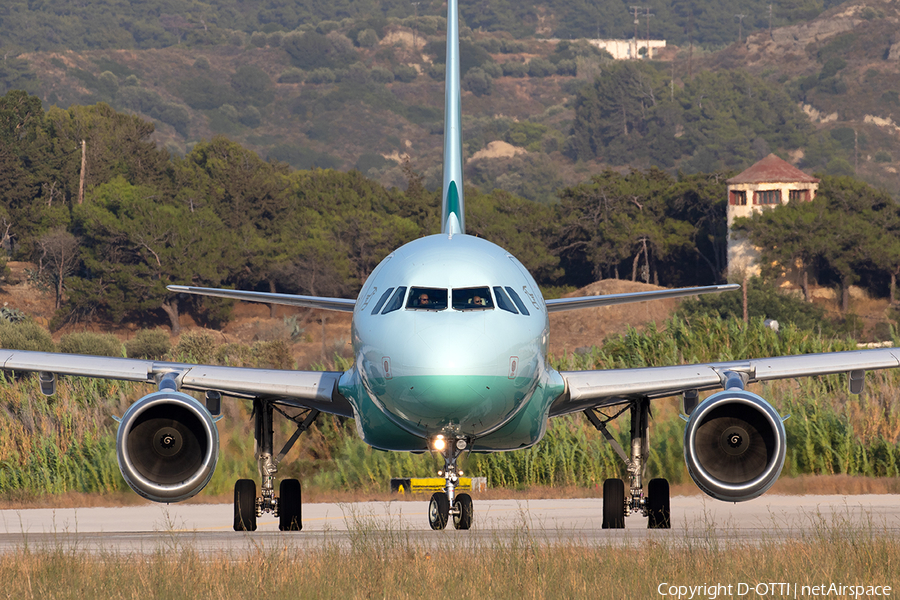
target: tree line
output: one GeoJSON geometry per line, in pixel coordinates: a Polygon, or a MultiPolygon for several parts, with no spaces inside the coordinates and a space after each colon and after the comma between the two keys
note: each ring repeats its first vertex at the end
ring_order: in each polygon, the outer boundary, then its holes
{"type": "MultiPolygon", "coordinates": [[[[407,189],[386,188],[355,171],[294,170],[276,161],[268,161],[222,136],[196,144],[186,156],[171,155],[150,141],[154,125],[103,104],[43,109],[38,98],[16,90],[0,98],[0,233],[7,257],[36,263],[32,279],[54,292],[59,310],[54,323],[77,319],[162,320],[177,331],[179,315],[187,311],[201,322],[213,325],[228,320],[230,303],[216,299],[180,297],[165,290],[171,284],[228,287],[352,298],[379,261],[404,242],[439,231],[439,190],[426,189],[422,176],[406,165],[407,189]],[[82,191],[82,139],[86,149],[82,191]]],[[[468,233],[494,241],[518,257],[546,289],[572,289],[603,278],[622,278],[669,286],[721,283],[725,269],[725,172],[673,176],[659,169],[623,173],[605,170],[581,184],[560,190],[556,204],[537,204],[500,189],[487,193],[466,189],[468,233]]],[[[867,221],[882,232],[861,248],[847,247],[842,259],[855,270],[845,280],[852,283],[868,272],[898,273],[887,239],[900,219],[892,199],[854,180],[825,178],[817,202],[770,211],[758,218],[773,219],[794,211],[811,211],[831,202],[827,218],[852,230],[867,221]],[[860,216],[842,221],[839,210],[860,216]]],[[[826,264],[837,274],[844,263],[830,262],[806,249],[809,265],[824,273],[826,264]]],[[[754,237],[754,243],[787,252],[788,245],[754,237]]],[[[819,238],[829,232],[824,220],[811,227],[819,238]]],[[[819,242],[817,248],[839,255],[832,242],[819,242]]],[[[786,265],[791,257],[778,255],[772,259],[786,265]]],[[[779,231],[767,222],[759,232],[779,231]]]]}
{"type": "Polygon", "coordinates": [[[888,296],[892,304],[896,301],[897,278],[900,273],[900,205],[888,194],[848,176],[824,176],[815,199],[809,202],[793,202],[734,221],[735,230],[746,232],[753,244],[761,249],[760,265],[763,276],[772,279],[783,276],[795,269],[797,277],[796,284],[802,289],[806,300],[810,300],[810,280],[826,285],[835,284],[841,289],[841,308],[845,313],[849,310],[850,286],[860,284],[888,296]]]}

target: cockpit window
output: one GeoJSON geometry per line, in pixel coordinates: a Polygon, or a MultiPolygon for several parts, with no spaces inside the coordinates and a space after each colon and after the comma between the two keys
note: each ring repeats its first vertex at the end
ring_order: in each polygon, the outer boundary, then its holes
{"type": "Polygon", "coordinates": [[[515,304],[523,315],[528,316],[530,314],[522,301],[518,295],[513,288],[507,286],[505,289],[509,294],[515,304]]]}
{"type": "Polygon", "coordinates": [[[384,304],[387,300],[394,288],[388,288],[380,298],[373,309],[371,313],[372,315],[376,315],[380,311],[384,304]]]}
{"type": "Polygon", "coordinates": [[[406,309],[433,310],[438,311],[447,309],[448,293],[446,289],[432,288],[425,288],[413,287],[411,291],[409,298],[406,305],[406,309]]]}
{"type": "Polygon", "coordinates": [[[493,290],[497,301],[497,305],[500,309],[514,314],[518,314],[518,312],[509,298],[500,286],[495,286],[493,290]]]}
{"type": "Polygon", "coordinates": [[[465,310],[488,309],[493,308],[493,304],[488,287],[478,287],[476,288],[453,289],[452,294],[452,307],[456,310],[465,310]]]}
{"type": "Polygon", "coordinates": [[[402,307],[404,298],[407,288],[401,285],[396,291],[382,313],[385,314],[398,310],[402,307]]]}

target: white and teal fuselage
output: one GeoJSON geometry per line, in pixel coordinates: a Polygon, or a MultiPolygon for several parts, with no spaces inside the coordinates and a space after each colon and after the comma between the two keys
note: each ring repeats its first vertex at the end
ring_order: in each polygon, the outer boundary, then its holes
{"type": "Polygon", "coordinates": [[[413,241],[396,250],[378,266],[363,286],[353,313],[352,338],[355,363],[340,379],[339,391],[353,405],[359,434],[370,446],[386,450],[426,451],[430,440],[441,434],[449,439],[466,438],[469,450],[498,451],[528,447],[538,442],[545,433],[550,405],[566,389],[561,375],[547,366],[549,323],[547,309],[537,284],[518,260],[496,244],[465,234],[457,0],[448,0],[444,151],[442,198],[442,233],[413,241]],[[444,298],[440,306],[419,306],[416,299],[420,292],[444,298]],[[471,303],[477,297],[484,306],[471,303]]]}
{"type": "Polygon", "coordinates": [[[388,256],[369,277],[360,294],[352,320],[352,340],[356,365],[342,376],[338,390],[355,406],[359,434],[368,444],[384,450],[427,451],[427,440],[437,435],[468,438],[474,451],[493,451],[523,448],[537,443],[545,433],[549,406],[565,389],[561,375],[547,366],[549,319],[539,287],[518,260],[498,246],[480,238],[462,234],[439,234],[412,241],[388,256]],[[437,310],[413,307],[415,291],[422,290],[445,290],[449,299],[455,291],[476,289],[489,292],[488,308],[454,307],[452,302],[437,310]],[[391,297],[404,287],[402,308],[385,313],[387,306],[377,304],[389,291],[391,297]],[[512,289],[525,309],[508,310],[512,289]]]}

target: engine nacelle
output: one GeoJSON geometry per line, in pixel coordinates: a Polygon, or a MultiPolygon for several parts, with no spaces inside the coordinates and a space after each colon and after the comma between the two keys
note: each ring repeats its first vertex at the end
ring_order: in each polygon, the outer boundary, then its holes
{"type": "Polygon", "coordinates": [[[781,417],[769,403],[755,394],[742,390],[727,390],[711,395],[692,411],[685,430],[684,445],[685,460],[690,476],[700,489],[716,499],[732,502],[751,500],[761,495],[773,485],[783,469],[786,451],[786,436],[781,417]]]}
{"type": "Polygon", "coordinates": [[[209,482],[217,463],[219,442],[217,428],[209,412],[203,404],[186,394],[172,390],[162,390],[148,395],[135,402],[126,412],[120,423],[117,434],[117,454],[120,470],[126,482],[139,495],[156,502],[177,502],[191,497],[200,492],[209,482]]]}

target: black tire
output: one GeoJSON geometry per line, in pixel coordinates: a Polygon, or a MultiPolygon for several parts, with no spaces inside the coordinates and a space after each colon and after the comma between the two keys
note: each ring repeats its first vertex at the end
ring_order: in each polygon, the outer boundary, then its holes
{"type": "Polygon", "coordinates": [[[301,489],[301,485],[299,481],[295,479],[286,479],[281,481],[279,489],[279,531],[300,531],[302,528],[301,516],[302,510],[301,489]]]}
{"type": "Polygon", "coordinates": [[[255,481],[248,479],[241,479],[236,481],[234,489],[234,531],[255,531],[257,528],[256,515],[256,494],[255,481]]]}
{"type": "Polygon", "coordinates": [[[666,479],[657,478],[650,481],[648,485],[648,528],[653,529],[670,529],[671,525],[669,483],[666,479]]]}
{"type": "Polygon", "coordinates": [[[434,530],[442,530],[446,527],[449,517],[449,501],[445,493],[441,492],[435,492],[432,496],[429,505],[428,517],[430,526],[434,530]]]}
{"type": "Polygon", "coordinates": [[[625,514],[625,489],[624,482],[620,479],[608,479],[604,481],[603,492],[603,512],[602,529],[620,529],[624,528],[625,514]]]}
{"type": "Polygon", "coordinates": [[[463,493],[458,495],[454,501],[453,505],[455,510],[453,517],[453,524],[455,529],[460,530],[466,530],[470,529],[473,522],[474,510],[472,498],[467,494],[463,493]]]}

